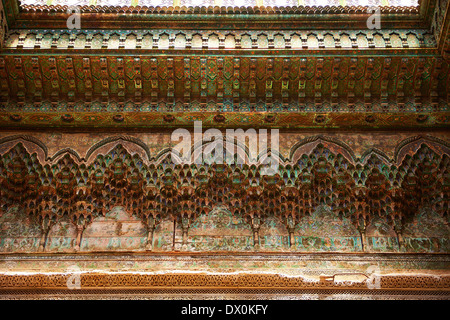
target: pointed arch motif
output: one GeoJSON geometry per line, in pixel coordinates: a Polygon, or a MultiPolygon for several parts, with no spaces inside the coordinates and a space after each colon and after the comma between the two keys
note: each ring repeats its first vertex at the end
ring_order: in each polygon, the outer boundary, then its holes
{"type": "Polygon", "coordinates": [[[450,154],[450,143],[441,139],[429,135],[425,136],[419,135],[404,140],[399,143],[396,147],[394,153],[394,161],[398,166],[406,155],[415,152],[416,149],[420,147],[420,143],[423,142],[435,152],[441,156],[444,154],[450,154]]]}
{"type": "Polygon", "coordinates": [[[152,159],[150,151],[147,145],[141,140],[137,138],[129,136],[114,136],[102,140],[98,142],[90,148],[87,152],[85,156],[85,161],[89,161],[90,158],[97,153],[99,149],[109,144],[122,142],[126,143],[130,143],[137,146],[138,148],[142,150],[140,154],[145,156],[148,161],[152,159]]]}
{"type": "Polygon", "coordinates": [[[340,153],[350,162],[354,164],[356,161],[356,157],[352,149],[348,145],[343,142],[333,138],[320,135],[316,135],[318,136],[309,137],[302,140],[298,142],[292,146],[289,156],[289,160],[293,163],[297,160],[301,152],[304,154],[308,154],[320,143],[324,144],[325,147],[329,149],[336,154],[340,153]]]}
{"type": "MultiPolygon", "coordinates": [[[[22,140],[28,146],[28,142],[32,144],[37,147],[40,152],[38,152],[38,156],[41,152],[41,159],[39,159],[43,162],[52,161],[48,156],[48,149],[43,142],[36,138],[32,136],[26,135],[13,135],[11,136],[7,136],[0,139],[0,151],[3,149],[1,149],[3,144],[8,144],[8,148],[10,145],[9,143],[17,144],[15,143],[22,140]]],[[[0,153],[4,153],[6,152],[2,152],[0,153]]]]}

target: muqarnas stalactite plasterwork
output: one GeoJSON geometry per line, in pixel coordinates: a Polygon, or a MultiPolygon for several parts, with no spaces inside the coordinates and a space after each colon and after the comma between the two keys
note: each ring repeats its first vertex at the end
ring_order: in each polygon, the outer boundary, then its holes
{"type": "MultiPolygon", "coordinates": [[[[172,163],[169,145],[156,150],[145,142],[149,137],[116,136],[94,141],[85,151],[62,147],[50,157],[48,146],[37,138],[25,135],[3,137],[0,142],[1,159],[0,164],[0,252],[49,252],[148,251],[161,252],[183,251],[202,252],[220,251],[243,252],[257,251],[264,252],[449,252],[449,231],[448,222],[450,182],[449,145],[442,139],[429,136],[404,138],[390,152],[393,158],[375,147],[362,153],[362,148],[355,145],[353,149],[339,139],[322,136],[304,137],[294,141],[290,135],[281,136],[283,147],[277,156],[281,165],[275,176],[260,176],[259,169],[265,156],[260,154],[259,163],[253,165],[223,164],[182,165],[172,163]]],[[[79,141],[88,145],[91,137],[87,136],[79,141]]],[[[246,153],[249,149],[238,145],[246,153]]]]}

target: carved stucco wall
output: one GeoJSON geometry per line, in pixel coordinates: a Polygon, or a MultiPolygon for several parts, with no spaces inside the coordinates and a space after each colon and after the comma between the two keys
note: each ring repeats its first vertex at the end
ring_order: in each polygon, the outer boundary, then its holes
{"type": "Polygon", "coordinates": [[[220,251],[243,252],[429,252],[449,252],[448,200],[449,164],[448,132],[440,132],[419,136],[407,132],[391,133],[300,133],[280,132],[279,179],[274,190],[268,180],[253,174],[251,168],[228,172],[234,178],[238,172],[247,176],[240,184],[246,189],[239,191],[220,177],[212,166],[200,165],[186,175],[170,162],[170,147],[174,147],[170,132],[118,134],[106,133],[80,133],[2,132],[0,138],[1,170],[0,252],[82,252],[105,251],[203,252],[220,251]],[[96,173],[103,182],[101,194],[95,193],[91,183],[96,173]],[[167,196],[168,178],[174,179],[176,197],[167,196]],[[193,181],[201,176],[202,170],[206,170],[208,183],[198,185],[193,181]],[[305,191],[304,179],[312,181],[312,190],[305,191]],[[260,192],[255,201],[252,189],[256,186],[260,192]],[[292,187],[296,193],[293,200],[288,195],[292,187]],[[121,181],[114,174],[123,169],[121,181]],[[31,186],[39,179],[37,187],[24,187],[27,183],[31,186]],[[363,199],[358,198],[358,192],[366,192],[363,199]],[[396,199],[396,193],[401,193],[403,198],[396,199]],[[408,178],[415,181],[411,188],[408,178]],[[324,169],[329,175],[320,176],[324,169]],[[149,196],[153,191],[156,195],[154,199],[149,196]],[[289,215],[290,205],[295,207],[289,215]]]}

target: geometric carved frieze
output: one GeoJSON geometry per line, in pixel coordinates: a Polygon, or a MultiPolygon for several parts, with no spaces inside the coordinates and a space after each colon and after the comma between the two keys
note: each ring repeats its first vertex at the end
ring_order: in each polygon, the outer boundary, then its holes
{"type": "Polygon", "coordinates": [[[436,48],[436,42],[433,36],[429,31],[424,29],[360,30],[279,30],[275,31],[267,30],[231,30],[227,31],[219,30],[101,30],[43,30],[39,29],[31,30],[13,29],[8,32],[5,44],[5,49],[31,49],[36,50],[61,49],[76,49],[105,50],[123,49],[134,50],[139,49],[154,50],[161,49],[184,50],[221,49],[247,51],[267,49],[278,50],[291,49],[298,53],[307,50],[338,49],[391,49],[436,48]],[[122,41],[123,47],[119,45],[122,41]]]}
{"type": "Polygon", "coordinates": [[[86,295],[88,289],[93,295],[107,292],[111,294],[170,294],[182,296],[183,293],[222,293],[248,294],[269,293],[288,294],[315,293],[369,295],[387,296],[391,295],[436,296],[448,296],[450,278],[444,266],[448,263],[448,255],[442,254],[433,255],[415,254],[404,255],[358,254],[347,255],[342,253],[326,254],[229,254],[159,254],[149,253],[107,254],[103,253],[85,254],[65,254],[53,255],[48,253],[43,255],[5,255],[0,258],[0,293],[4,296],[17,295],[21,296],[38,294],[68,294],[70,289],[74,295],[86,295]],[[378,266],[377,274],[373,275],[370,266],[378,266]],[[409,271],[398,273],[399,268],[409,271]],[[78,287],[67,288],[71,284],[78,287]]]}
{"type": "MultiPolygon", "coordinates": [[[[294,288],[298,290],[313,289],[320,291],[330,290],[331,294],[335,290],[354,290],[357,294],[362,290],[365,294],[381,292],[368,290],[366,281],[355,282],[347,281],[342,284],[331,281],[306,281],[300,277],[285,277],[278,275],[257,274],[225,275],[170,274],[162,275],[128,274],[114,274],[88,273],[80,275],[81,288],[102,290],[110,289],[169,288],[173,289],[194,288],[201,288],[205,289],[218,288],[225,290],[230,290],[238,288],[247,289],[283,289],[294,288]]],[[[50,275],[39,274],[35,275],[0,275],[0,286],[3,294],[8,294],[8,290],[33,289],[38,289],[43,293],[49,289],[67,289],[63,293],[68,294],[67,283],[73,278],[73,274],[56,274],[50,275]]],[[[436,294],[431,291],[443,291],[443,294],[449,295],[450,277],[445,275],[440,276],[426,275],[417,276],[407,275],[381,275],[379,279],[384,290],[421,290],[436,294]]],[[[406,293],[400,291],[400,295],[406,293]]]]}

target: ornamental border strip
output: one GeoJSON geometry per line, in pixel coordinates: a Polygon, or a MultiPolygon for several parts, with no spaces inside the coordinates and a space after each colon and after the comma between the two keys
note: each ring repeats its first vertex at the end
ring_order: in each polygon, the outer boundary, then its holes
{"type": "Polygon", "coordinates": [[[165,252],[139,252],[135,251],[125,252],[113,252],[88,252],[66,253],[50,253],[46,252],[42,253],[0,253],[0,262],[27,261],[39,261],[52,260],[61,262],[68,261],[94,261],[98,259],[115,261],[119,260],[134,261],[194,261],[198,259],[205,259],[213,261],[220,260],[228,260],[237,261],[241,259],[256,261],[292,261],[296,262],[303,261],[325,261],[364,262],[401,262],[430,263],[435,262],[439,263],[450,262],[450,254],[446,253],[412,253],[386,252],[382,253],[378,252],[301,252],[258,252],[257,256],[253,253],[245,252],[184,252],[182,251],[169,253],[165,252]]]}
{"type": "Polygon", "coordinates": [[[255,128],[306,129],[367,129],[371,130],[384,129],[407,129],[420,130],[424,128],[438,129],[443,128],[448,128],[450,119],[450,112],[432,112],[423,114],[411,113],[368,113],[364,112],[356,113],[317,113],[313,112],[305,113],[296,113],[284,112],[271,115],[266,112],[229,112],[225,113],[209,112],[155,112],[151,113],[139,112],[112,113],[84,112],[71,112],[67,113],[51,112],[16,113],[0,112],[0,124],[3,129],[12,128],[29,128],[40,129],[69,128],[129,128],[140,129],[163,128],[168,129],[186,127],[193,127],[194,121],[203,121],[203,127],[229,128],[234,127],[246,128],[250,127],[255,128]]]}
{"type": "MultiPolygon", "coordinates": [[[[237,6],[233,7],[217,6],[168,6],[137,6],[133,7],[107,6],[86,6],[80,6],[81,13],[108,13],[131,14],[194,14],[249,15],[262,15],[266,14],[270,15],[289,14],[295,15],[312,14],[356,14],[367,13],[367,8],[364,6],[299,6],[285,7],[257,6],[253,7],[237,6]]],[[[70,6],[65,5],[20,5],[21,11],[25,13],[34,13],[38,12],[47,13],[65,13],[70,6]]],[[[420,5],[416,7],[397,6],[393,7],[387,6],[380,7],[381,14],[416,14],[420,12],[420,5]]]]}
{"type": "MultiPolygon", "coordinates": [[[[82,288],[91,289],[108,289],[115,288],[119,289],[144,288],[203,288],[264,289],[294,289],[304,289],[329,290],[338,289],[342,290],[351,289],[367,290],[366,282],[357,282],[341,284],[325,279],[316,282],[308,281],[300,277],[287,277],[277,274],[266,274],[262,273],[252,274],[233,274],[229,275],[215,274],[208,275],[204,274],[185,274],[181,273],[175,274],[119,274],[81,273],[80,278],[82,288]]],[[[379,275],[382,290],[397,290],[420,289],[421,291],[436,290],[450,292],[450,276],[446,275],[420,275],[422,276],[403,274],[399,275],[379,275]]],[[[73,274],[60,274],[12,275],[0,274],[0,289],[54,289],[67,288],[67,282],[73,274]]],[[[380,289],[373,289],[374,293],[380,289]]]]}
{"type": "Polygon", "coordinates": [[[250,112],[257,113],[267,112],[275,114],[292,113],[360,113],[375,114],[386,113],[425,114],[450,111],[450,106],[444,98],[436,101],[424,100],[422,104],[415,103],[414,99],[407,99],[404,105],[389,101],[372,100],[370,104],[360,99],[356,99],[351,104],[342,99],[337,102],[324,98],[321,104],[306,98],[304,103],[292,101],[288,104],[277,101],[270,104],[262,100],[251,102],[243,99],[237,103],[229,99],[224,99],[223,104],[213,100],[205,102],[194,100],[189,101],[188,108],[184,101],[179,100],[172,102],[161,100],[157,102],[146,100],[140,102],[111,100],[107,102],[97,100],[89,101],[67,101],[61,100],[57,102],[47,100],[41,101],[16,101],[0,102],[0,112],[19,113],[61,113],[69,112],[82,113],[86,112],[109,113],[113,114],[135,112],[150,113],[205,112],[226,113],[239,112],[246,113],[250,112]]]}
{"type": "Polygon", "coordinates": [[[29,30],[13,29],[6,34],[4,49],[31,49],[35,50],[54,49],[110,49],[136,50],[134,49],[187,50],[224,49],[229,50],[277,50],[292,49],[297,51],[340,48],[356,50],[368,48],[375,49],[437,48],[437,44],[432,33],[424,29],[413,29],[405,31],[400,29],[378,30],[248,30],[154,30],[42,30],[35,29],[29,30]],[[13,36],[18,37],[14,45],[9,44],[13,36]],[[76,43],[84,36],[84,46],[76,43]],[[128,38],[135,40],[132,45],[126,43],[128,38]],[[114,38],[117,43],[113,42],[114,38]]]}

